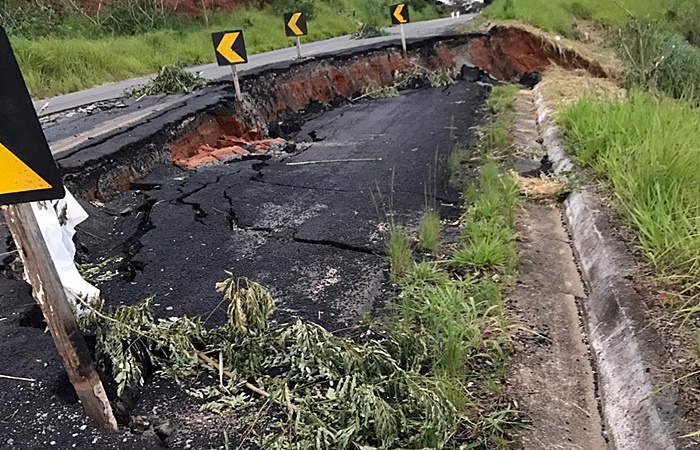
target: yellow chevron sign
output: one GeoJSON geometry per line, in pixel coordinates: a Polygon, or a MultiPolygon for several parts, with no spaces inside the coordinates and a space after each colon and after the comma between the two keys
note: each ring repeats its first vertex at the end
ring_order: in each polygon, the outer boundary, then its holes
{"type": "Polygon", "coordinates": [[[5,194],[13,194],[32,191],[51,189],[51,185],[1,143],[0,144],[0,166],[3,170],[3,174],[0,178],[0,195],[5,194]]]}
{"type": "Polygon", "coordinates": [[[212,35],[218,65],[222,66],[239,64],[248,62],[246,48],[242,30],[229,31],[214,33],[212,35]]]}
{"type": "Polygon", "coordinates": [[[285,31],[286,35],[290,37],[307,35],[308,31],[306,21],[305,14],[301,12],[294,13],[288,13],[284,15],[285,27],[285,31]]]}
{"type": "Polygon", "coordinates": [[[396,4],[391,7],[391,14],[392,24],[398,25],[399,24],[404,24],[410,22],[409,11],[407,4],[396,4]]]}
{"type": "Polygon", "coordinates": [[[5,30],[0,25],[0,100],[0,164],[0,205],[8,205],[63,198],[65,193],[61,177],[45,137],[5,30]]]}

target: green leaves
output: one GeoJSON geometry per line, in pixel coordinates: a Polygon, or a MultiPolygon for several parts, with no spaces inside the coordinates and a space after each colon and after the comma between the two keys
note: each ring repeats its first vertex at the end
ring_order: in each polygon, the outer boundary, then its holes
{"type": "Polygon", "coordinates": [[[266,325],[266,321],[272,313],[274,308],[274,301],[270,293],[261,285],[246,278],[233,279],[233,274],[227,271],[226,273],[231,277],[226,280],[216,284],[216,292],[224,293],[224,300],[229,303],[228,310],[229,323],[234,326],[237,331],[241,333],[246,333],[249,329],[256,330],[263,329],[266,325]]]}
{"type": "Polygon", "coordinates": [[[188,93],[206,85],[206,81],[198,75],[188,72],[183,63],[177,63],[162,67],[158,74],[147,83],[145,85],[125,91],[126,96],[137,98],[150,95],[166,95],[180,93],[188,93]]]}
{"type": "Polygon", "coordinates": [[[98,355],[109,362],[121,393],[126,388],[144,385],[143,364],[152,364],[162,377],[188,382],[187,393],[202,401],[202,409],[219,414],[236,413],[257,432],[259,447],[274,450],[354,450],[360,448],[383,450],[445,448],[456,433],[478,436],[480,432],[464,416],[467,399],[459,377],[480,358],[484,358],[494,346],[482,335],[481,327],[492,329],[499,325],[500,303],[497,290],[482,289],[481,284],[470,280],[453,280],[430,263],[419,263],[401,281],[400,308],[393,319],[384,324],[363,324],[351,332],[353,337],[336,336],[318,325],[300,320],[287,324],[268,321],[274,306],[272,296],[264,287],[246,278],[230,277],[215,286],[227,307],[228,323],[207,330],[201,320],[182,317],[155,319],[151,307],[152,298],[131,307],[120,307],[108,315],[96,304],[89,325],[98,327],[98,355]],[[203,366],[211,372],[211,377],[193,377],[203,366]],[[223,372],[217,370],[216,355],[223,361],[223,372]],[[260,397],[261,389],[270,397],[260,397]]]}

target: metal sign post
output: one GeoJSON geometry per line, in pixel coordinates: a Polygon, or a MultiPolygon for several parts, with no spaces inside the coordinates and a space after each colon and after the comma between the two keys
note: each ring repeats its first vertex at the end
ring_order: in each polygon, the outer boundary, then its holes
{"type": "Polygon", "coordinates": [[[299,36],[297,36],[295,37],[296,41],[297,57],[297,59],[301,59],[302,58],[301,47],[301,41],[299,36]]]}
{"type": "Polygon", "coordinates": [[[0,201],[7,225],[14,239],[35,299],[41,310],[65,369],[86,414],[106,430],[114,431],[118,428],[107,396],[64,290],[33,210],[28,202],[57,199],[64,197],[65,193],[60,176],[38,119],[23,78],[4,29],[0,26],[0,98],[4,100],[0,104],[0,166],[3,172],[0,182],[0,201]]]}

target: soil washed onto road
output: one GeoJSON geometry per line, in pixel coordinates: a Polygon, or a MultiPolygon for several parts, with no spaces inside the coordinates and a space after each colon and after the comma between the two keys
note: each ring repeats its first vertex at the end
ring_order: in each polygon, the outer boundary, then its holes
{"type": "MultiPolygon", "coordinates": [[[[158,317],[206,315],[221,301],[213,285],[226,278],[225,269],[238,276],[246,276],[270,289],[277,301],[274,319],[285,322],[300,316],[335,331],[354,324],[363,313],[375,311],[391,298],[383,240],[385,217],[393,212],[395,222],[416,228],[426,203],[426,191],[435,191],[444,219],[459,215],[459,193],[445,188],[445,162],[455,143],[467,141],[472,128],[479,120],[488,89],[475,83],[460,82],[448,88],[415,90],[395,97],[348,105],[308,118],[291,140],[297,144],[297,153],[290,157],[238,162],[186,171],[173,165],[163,165],[99,207],[83,202],[91,217],[78,231],[78,251],[92,263],[120,256],[119,275],[99,286],[108,305],[133,304],[155,294],[153,302],[158,317]],[[328,162],[321,161],[359,159],[364,161],[328,162]]],[[[37,380],[33,382],[0,379],[0,449],[102,449],[193,448],[221,448],[224,428],[234,437],[244,425],[230,418],[199,412],[199,405],[172,383],[152,377],[133,402],[118,402],[117,413],[148,417],[143,435],[126,432],[111,435],[100,432],[82,413],[26,284],[9,278],[11,269],[6,264],[0,283],[0,361],[3,373],[37,380]]],[[[223,311],[210,320],[211,325],[222,323],[223,311]]]]}

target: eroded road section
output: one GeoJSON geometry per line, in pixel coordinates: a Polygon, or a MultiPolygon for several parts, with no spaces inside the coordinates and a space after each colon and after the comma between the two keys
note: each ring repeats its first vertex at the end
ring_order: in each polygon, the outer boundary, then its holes
{"type": "MultiPolygon", "coordinates": [[[[478,120],[488,89],[475,83],[460,82],[448,88],[413,90],[397,97],[346,105],[308,119],[290,139],[298,144],[299,154],[279,160],[253,160],[186,171],[172,165],[160,165],[148,176],[132,184],[132,190],[118,194],[101,207],[86,204],[92,217],[79,234],[81,251],[93,262],[121,255],[121,275],[99,286],[110,305],[132,304],[154,294],[157,314],[163,317],[208,314],[220,301],[213,284],[225,278],[224,270],[253,279],[271,289],[277,300],[277,320],[303,317],[335,330],[345,327],[390,296],[381,230],[386,213],[393,213],[395,222],[416,227],[426,204],[426,191],[436,191],[443,218],[458,215],[458,193],[444,187],[445,160],[456,142],[464,142],[478,120]],[[322,162],[318,161],[366,159],[360,162],[322,162]]],[[[20,449],[46,448],[52,441],[60,448],[110,448],[118,444],[121,449],[150,448],[148,442],[137,436],[108,436],[97,432],[80,413],[80,406],[64,394],[67,385],[49,339],[44,333],[27,289],[21,283],[0,278],[0,310],[7,319],[0,323],[0,364],[13,373],[30,373],[39,381],[0,392],[0,403],[15,405],[8,420],[0,421],[0,434],[20,449]]],[[[199,413],[197,403],[167,383],[150,381],[136,405],[132,415],[158,416],[174,424],[167,441],[175,448],[209,448],[220,443],[220,423],[199,413]]],[[[211,323],[224,317],[214,316],[211,323]]]]}
{"type": "MultiPolygon", "coordinates": [[[[426,89],[391,98],[339,108],[308,121],[292,139],[304,150],[299,155],[279,161],[253,161],[206,167],[188,173],[171,166],[158,168],[153,174],[135,185],[144,189],[121,196],[106,205],[105,212],[131,211],[119,223],[140,222],[142,234],[128,243],[132,277],[117,280],[102,288],[109,299],[127,304],[156,293],[161,307],[172,307],[171,315],[208,313],[219,300],[212,287],[224,277],[223,269],[254,279],[273,290],[283,312],[313,320],[331,329],[353,323],[380,295],[385,286],[382,228],[385,214],[393,211],[397,222],[416,226],[426,203],[426,185],[438,161],[438,173],[444,173],[444,161],[455,142],[464,140],[476,119],[486,91],[478,85],[463,83],[444,90],[426,89]]],[[[458,206],[458,195],[439,186],[438,196],[442,204],[458,206]]],[[[107,221],[112,218],[97,210],[92,215],[107,221]]],[[[106,229],[104,221],[92,230],[95,235],[106,229]]]]}

